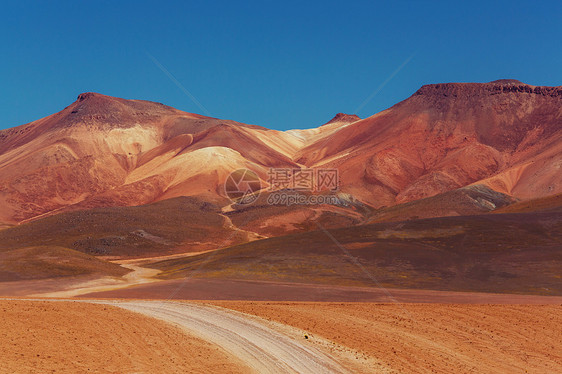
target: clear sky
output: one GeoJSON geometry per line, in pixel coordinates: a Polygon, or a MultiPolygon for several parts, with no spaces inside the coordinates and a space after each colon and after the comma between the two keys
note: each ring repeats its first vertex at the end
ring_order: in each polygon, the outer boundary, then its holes
{"type": "Polygon", "coordinates": [[[177,1],[12,1],[0,4],[0,113],[0,128],[17,126],[59,111],[74,101],[80,92],[92,91],[114,96],[158,101],[183,110],[279,129],[314,127],[326,122],[337,112],[355,113],[362,117],[369,116],[408,97],[423,84],[445,82],[484,82],[502,78],[516,78],[528,84],[562,86],[562,1],[409,2],[301,1],[177,1]],[[185,89],[201,104],[196,104],[185,89]]]}

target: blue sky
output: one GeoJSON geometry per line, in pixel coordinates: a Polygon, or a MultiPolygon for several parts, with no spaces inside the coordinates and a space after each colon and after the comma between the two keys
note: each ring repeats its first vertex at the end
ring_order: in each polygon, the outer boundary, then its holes
{"type": "Polygon", "coordinates": [[[74,101],[80,92],[92,91],[114,96],[158,101],[186,111],[204,114],[203,106],[212,116],[280,129],[313,127],[326,122],[337,112],[355,113],[365,118],[408,97],[423,84],[445,82],[484,82],[502,78],[513,78],[535,85],[562,85],[562,1],[526,2],[446,2],[264,1],[248,2],[220,1],[199,2],[99,1],[13,1],[0,4],[0,63],[0,128],[17,126],[59,111],[74,101]],[[201,108],[163,72],[150,56],[157,60],[202,104],[201,108]]]}

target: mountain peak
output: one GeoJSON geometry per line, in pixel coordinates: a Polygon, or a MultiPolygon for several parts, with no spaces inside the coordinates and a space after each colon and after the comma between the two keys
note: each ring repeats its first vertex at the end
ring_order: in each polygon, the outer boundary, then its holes
{"type": "Polygon", "coordinates": [[[100,94],[96,92],[82,92],[76,99],[76,101],[84,101],[92,98],[107,97],[109,97],[108,96],[100,94]]]}
{"type": "Polygon", "coordinates": [[[354,114],[338,113],[332,118],[332,119],[323,125],[321,126],[323,126],[337,122],[351,123],[357,121],[361,119],[360,117],[354,114]]]}
{"type": "Polygon", "coordinates": [[[415,92],[413,96],[417,96],[439,98],[446,98],[455,97],[468,99],[472,99],[476,97],[487,97],[491,95],[518,93],[555,97],[562,97],[562,86],[555,87],[543,86],[535,86],[523,83],[514,79],[502,79],[486,83],[448,83],[430,84],[422,86],[419,90],[415,92]]]}
{"type": "Polygon", "coordinates": [[[515,79],[499,79],[489,82],[490,83],[495,84],[514,85],[524,85],[525,83],[515,79]]]}
{"type": "Polygon", "coordinates": [[[89,98],[104,96],[100,94],[92,92],[85,92],[80,94],[79,94],[77,98],[77,101],[81,102],[89,98]]]}

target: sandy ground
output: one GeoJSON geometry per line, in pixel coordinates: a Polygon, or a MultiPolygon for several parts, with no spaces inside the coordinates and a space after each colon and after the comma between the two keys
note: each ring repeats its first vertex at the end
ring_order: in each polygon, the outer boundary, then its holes
{"type": "Polygon", "coordinates": [[[223,302],[217,301],[213,304],[252,314],[298,328],[312,340],[328,341],[327,348],[337,351],[343,346],[350,348],[355,354],[357,359],[374,358],[379,363],[372,366],[372,373],[388,368],[405,373],[562,373],[562,305],[466,305],[414,304],[335,303],[223,302]]]}
{"type": "Polygon", "coordinates": [[[2,354],[0,369],[1,373],[86,372],[134,373],[141,372],[198,372],[227,373],[248,372],[271,373],[297,372],[308,373],[351,372],[358,373],[562,373],[562,305],[409,304],[217,301],[207,302],[134,301],[114,300],[83,300],[73,302],[54,300],[29,301],[0,299],[0,350],[2,354]]]}
{"type": "Polygon", "coordinates": [[[178,327],[135,313],[111,306],[84,303],[41,301],[9,301],[0,299],[0,373],[79,373],[83,372],[100,373],[245,373],[250,371],[240,361],[213,344],[188,334],[178,327]]]}

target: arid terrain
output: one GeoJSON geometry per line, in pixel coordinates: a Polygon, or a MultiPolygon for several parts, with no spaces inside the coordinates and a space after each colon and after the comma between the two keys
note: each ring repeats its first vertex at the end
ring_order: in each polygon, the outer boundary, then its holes
{"type": "Polygon", "coordinates": [[[224,373],[269,372],[276,373],[297,371],[304,373],[330,372],[391,373],[503,372],[553,373],[562,371],[561,305],[479,305],[386,303],[234,302],[216,301],[211,303],[226,309],[217,309],[202,303],[136,302],[100,301],[96,302],[32,301],[0,300],[0,318],[2,325],[0,344],[3,354],[0,371],[15,373],[40,373],[48,371],[70,373],[81,371],[121,373],[126,372],[205,372],[224,373]],[[233,314],[227,310],[235,310],[246,314],[233,314]]]}
{"type": "Polygon", "coordinates": [[[244,373],[249,371],[241,362],[215,345],[187,333],[176,326],[118,308],[112,306],[83,303],[45,301],[9,301],[0,299],[0,348],[2,355],[0,362],[0,373],[72,373],[83,372],[106,373],[158,372],[181,373],[189,372],[244,373]]]}
{"type": "Polygon", "coordinates": [[[27,124],[0,131],[0,344],[2,373],[84,372],[317,373],[452,373],[562,373],[562,189],[562,87],[533,86],[514,80],[500,80],[487,83],[453,83],[425,85],[404,101],[365,119],[341,112],[321,126],[283,131],[185,112],[159,103],[86,93],[59,112],[27,124]],[[270,180],[275,171],[337,170],[337,188],[320,190],[291,188],[270,180]],[[296,193],[305,199],[335,198],[336,203],[273,203],[271,197],[296,193]],[[234,197],[229,191],[234,177],[248,170],[256,176],[234,197]],[[241,197],[252,197],[248,205],[241,197]]]}
{"type": "Polygon", "coordinates": [[[337,352],[344,347],[359,361],[369,359],[370,372],[429,373],[433,372],[448,373],[454,372],[461,373],[477,372],[482,373],[556,373],[562,371],[562,355],[559,349],[562,345],[562,309],[562,305],[466,305],[444,304],[381,304],[359,303],[282,303],[214,302],[213,304],[240,311],[299,328],[309,339],[337,352]]]}

